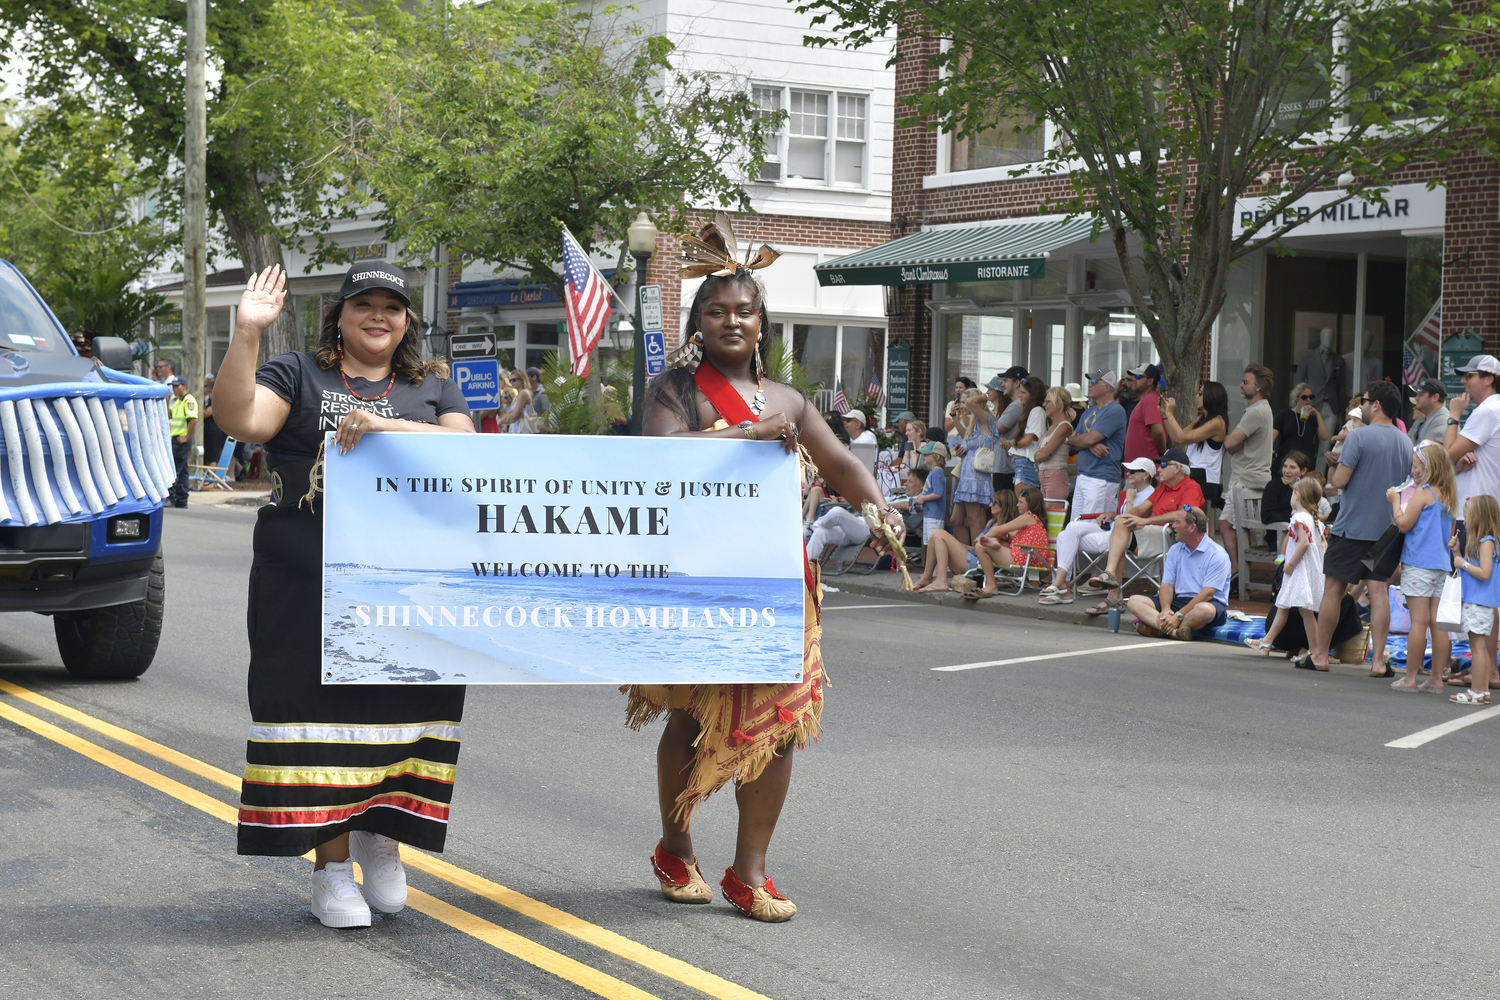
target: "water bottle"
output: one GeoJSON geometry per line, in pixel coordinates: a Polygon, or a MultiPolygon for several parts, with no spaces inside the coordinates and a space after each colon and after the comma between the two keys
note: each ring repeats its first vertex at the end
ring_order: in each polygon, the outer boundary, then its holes
{"type": "Polygon", "coordinates": [[[1121,620],[1121,609],[1118,607],[1111,607],[1108,612],[1108,627],[1110,632],[1115,633],[1119,631],[1121,620]]]}

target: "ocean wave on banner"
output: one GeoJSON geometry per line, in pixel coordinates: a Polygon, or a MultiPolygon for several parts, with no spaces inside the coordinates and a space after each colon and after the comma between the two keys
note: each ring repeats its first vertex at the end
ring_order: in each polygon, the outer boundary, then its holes
{"type": "Polygon", "coordinates": [[[340,567],[326,577],[325,606],[329,626],[324,642],[324,683],[732,683],[793,681],[802,667],[804,590],[802,580],[669,577],[665,579],[577,578],[557,579],[475,578],[444,571],[385,571],[363,567],[340,567]],[[377,607],[392,608],[411,625],[377,624],[377,607]],[[525,625],[484,626],[482,616],[489,607],[491,622],[525,616],[525,625]],[[656,627],[638,624],[638,609],[659,609],[656,627]],[[479,624],[464,626],[462,607],[478,608],[479,624]],[[694,627],[681,628],[682,609],[687,609],[694,627]],[[662,629],[666,610],[672,611],[672,629],[662,629]],[[765,608],[773,608],[774,626],[765,625],[765,608]],[[601,608],[614,622],[600,627],[601,608]],[[414,610],[427,609],[432,624],[414,610]],[[448,620],[436,608],[450,608],[448,620]],[[705,611],[715,624],[705,625],[705,611]],[[734,625],[724,625],[726,611],[734,625]]]}

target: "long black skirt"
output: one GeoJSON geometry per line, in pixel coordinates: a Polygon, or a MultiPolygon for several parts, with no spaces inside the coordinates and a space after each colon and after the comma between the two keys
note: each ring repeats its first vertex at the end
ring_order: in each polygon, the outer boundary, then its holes
{"type": "Polygon", "coordinates": [[[261,508],[255,531],[247,617],[250,651],[248,690],[252,718],[238,824],[238,854],[296,857],[351,830],[372,831],[431,852],[443,850],[460,746],[463,685],[321,685],[322,518],[289,505],[261,508]]]}

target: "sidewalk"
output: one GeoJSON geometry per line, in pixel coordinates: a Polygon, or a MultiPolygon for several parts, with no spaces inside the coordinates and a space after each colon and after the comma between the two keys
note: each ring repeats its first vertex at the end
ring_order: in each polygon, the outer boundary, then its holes
{"type": "MultiPolygon", "coordinates": [[[[926,594],[901,590],[900,572],[876,571],[866,576],[853,572],[840,576],[824,577],[824,588],[835,588],[840,593],[948,607],[1098,628],[1107,630],[1108,616],[1089,617],[1082,612],[1102,598],[1102,593],[1092,594],[1080,593],[1073,604],[1045,606],[1037,604],[1040,595],[1034,587],[1017,596],[1004,595],[978,600],[967,600],[953,592],[926,594]]],[[[1270,600],[1242,601],[1231,599],[1228,609],[1254,615],[1265,615],[1270,608],[1270,600]]],[[[1127,611],[1121,623],[1121,631],[1130,629],[1132,619],[1127,611]]]]}
{"type": "Polygon", "coordinates": [[[254,489],[241,487],[231,491],[215,489],[189,492],[189,505],[223,506],[222,505],[257,508],[269,502],[271,494],[269,487],[256,483],[254,489]]]}

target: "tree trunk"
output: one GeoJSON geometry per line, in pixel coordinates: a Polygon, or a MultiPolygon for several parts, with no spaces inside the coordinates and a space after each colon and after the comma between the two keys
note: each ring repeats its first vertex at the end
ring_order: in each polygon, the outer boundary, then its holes
{"type": "MultiPolygon", "coordinates": [[[[245,268],[247,277],[272,265],[279,265],[285,272],[286,266],[277,231],[263,201],[254,166],[249,164],[216,162],[211,158],[210,190],[214,192],[218,208],[245,268]]],[[[278,317],[261,337],[260,358],[262,362],[284,353],[306,349],[297,328],[293,303],[289,300],[278,317]]]]}

